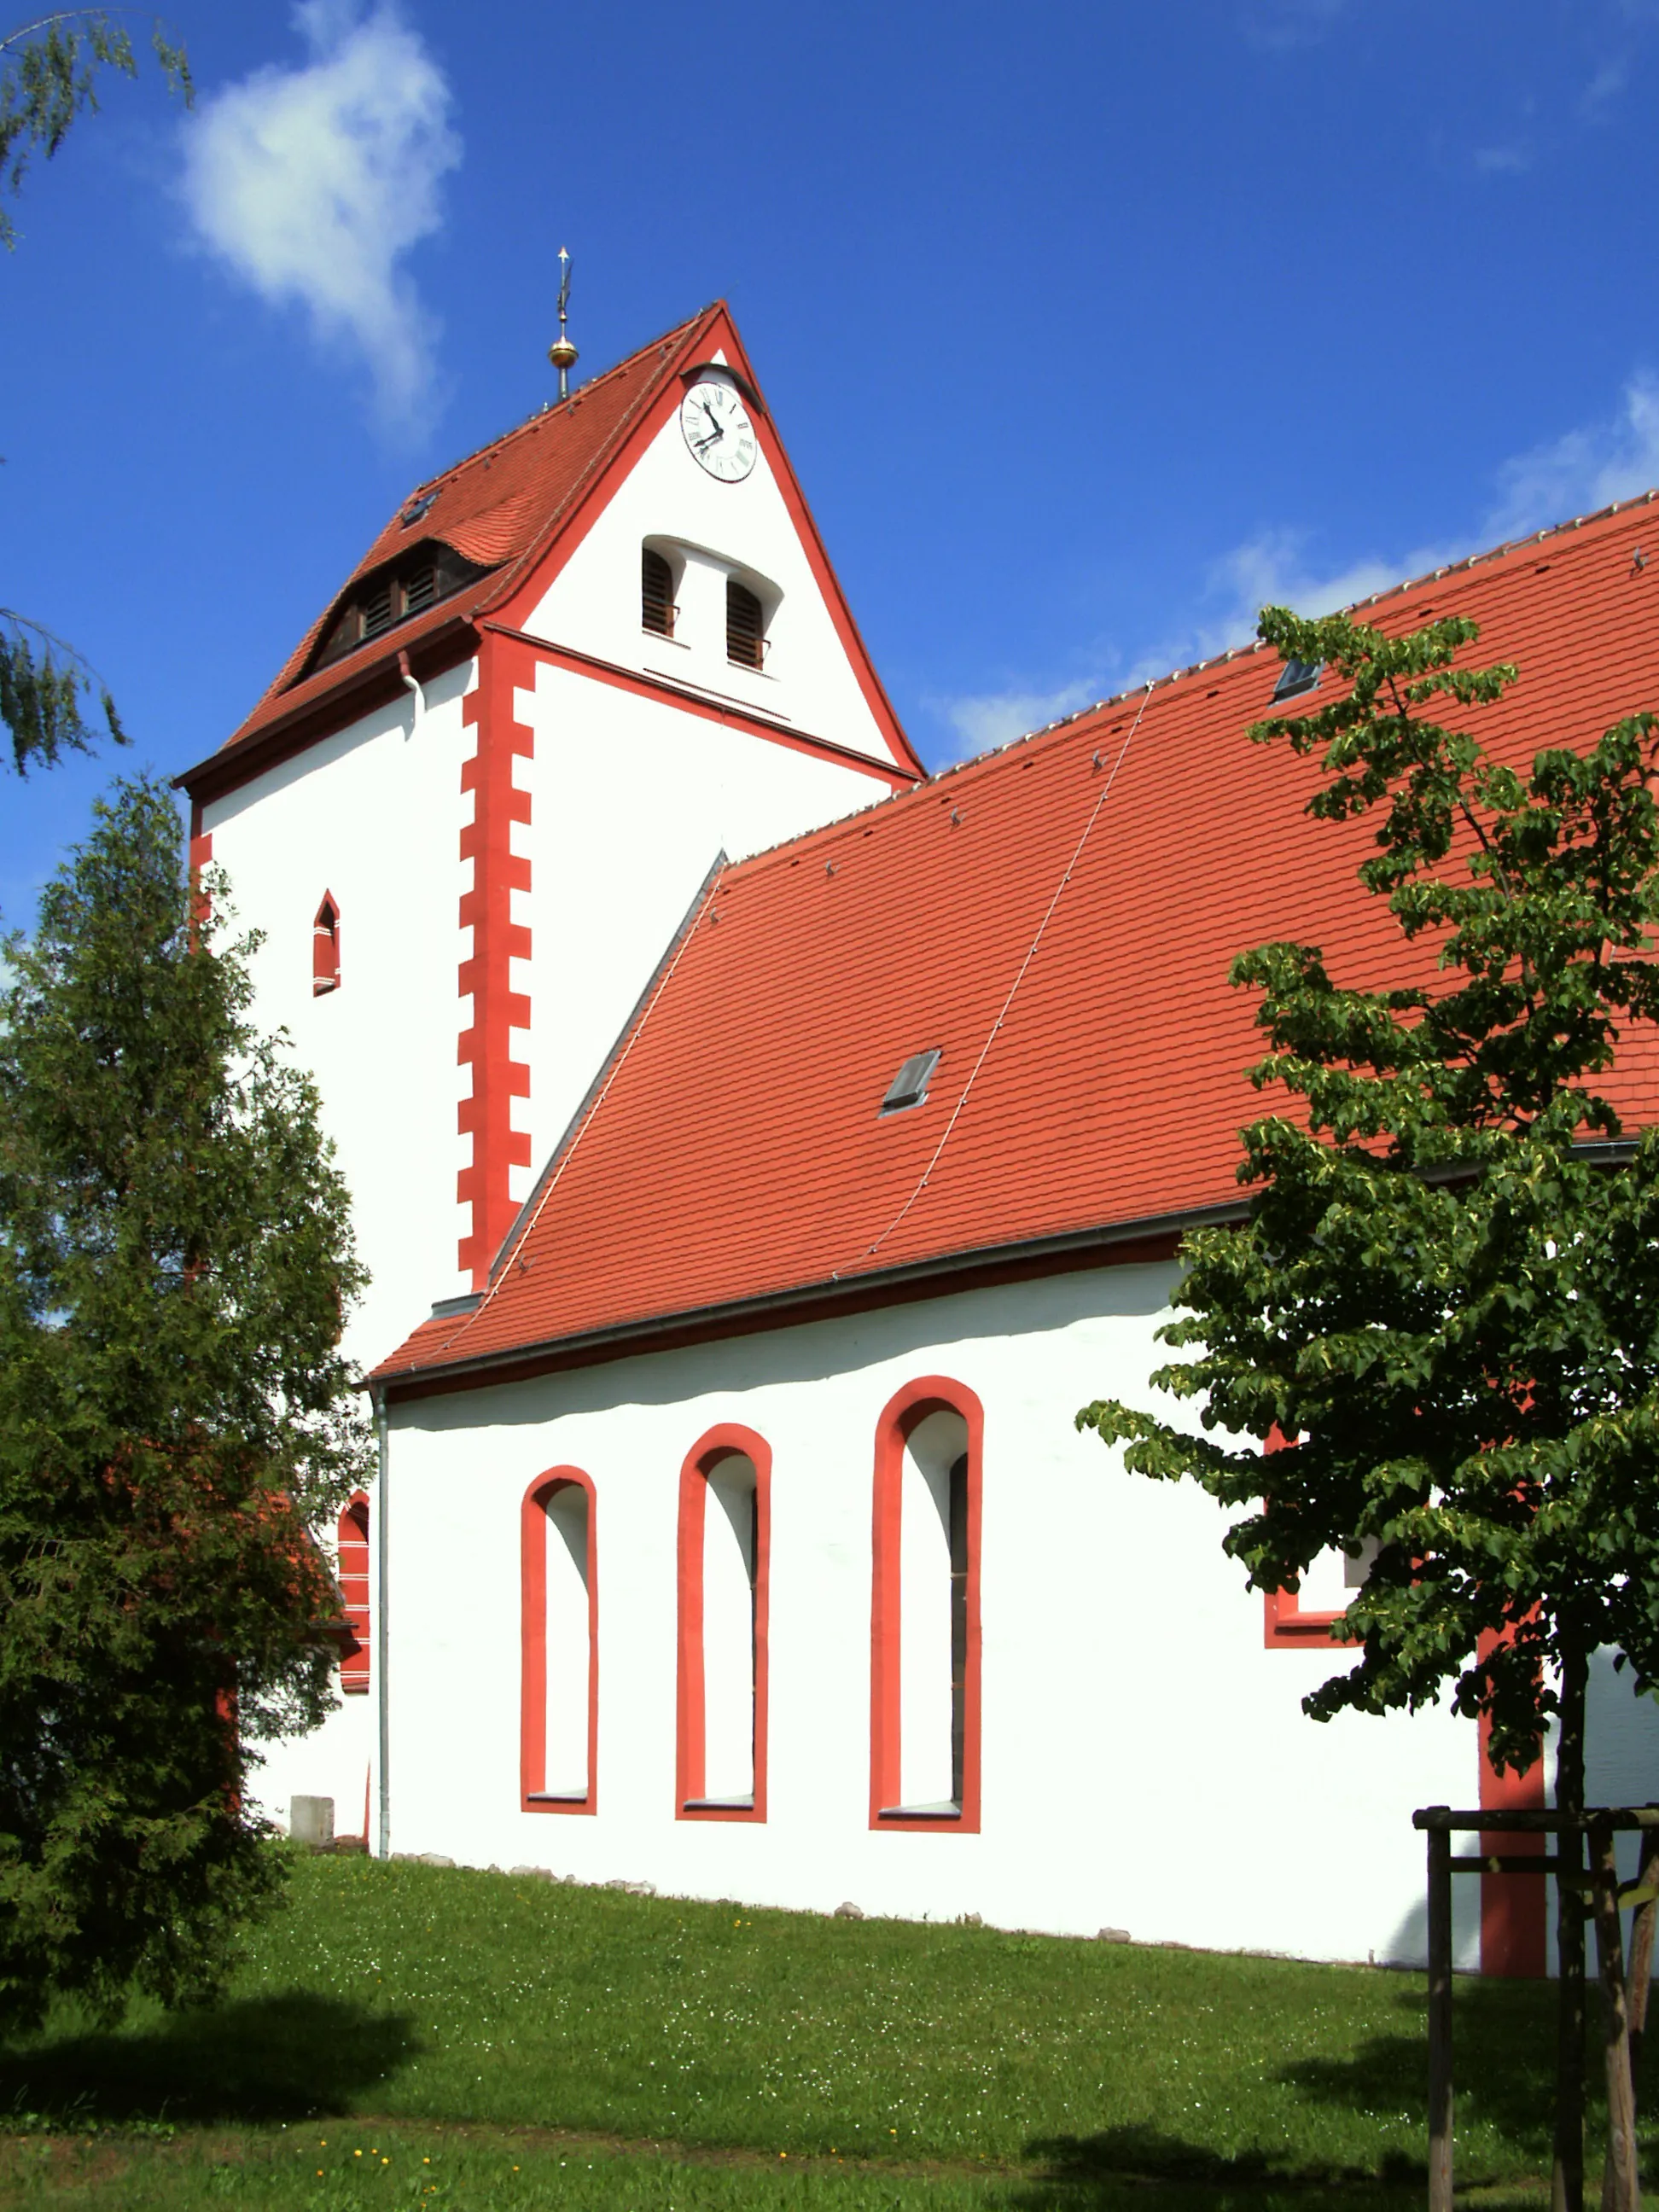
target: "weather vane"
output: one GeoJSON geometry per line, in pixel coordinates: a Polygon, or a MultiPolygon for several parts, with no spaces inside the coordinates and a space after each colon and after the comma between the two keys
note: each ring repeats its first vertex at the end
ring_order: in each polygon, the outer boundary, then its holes
{"type": "Polygon", "coordinates": [[[570,257],[567,248],[561,246],[558,257],[561,265],[561,280],[556,301],[560,334],[549,349],[549,361],[557,368],[559,380],[559,399],[563,402],[568,396],[568,373],[578,359],[578,349],[568,338],[566,326],[570,283],[570,257]]]}

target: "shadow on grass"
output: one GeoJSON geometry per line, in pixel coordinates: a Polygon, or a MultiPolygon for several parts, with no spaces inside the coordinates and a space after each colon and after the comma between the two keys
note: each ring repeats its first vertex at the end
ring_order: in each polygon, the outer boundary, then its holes
{"type": "Polygon", "coordinates": [[[1424,2162],[1397,2153],[1386,2153],[1376,2170],[1300,2161],[1255,2150],[1230,2156],[1142,2123],[1113,2129],[1089,2137],[1065,2136],[1032,2141],[1025,2154],[1040,2170],[1018,2203],[1034,2211],[1046,2206],[1080,2208],[1093,2203],[1115,2203],[1127,2181],[1187,2184],[1204,2191],[1206,2203],[1225,2203],[1235,2191],[1240,2203],[1258,2201],[1263,2191],[1296,2192],[1325,2190],[1421,2190],[1427,2172],[1424,2162]]]}
{"type": "Polygon", "coordinates": [[[410,2017],[371,2010],[346,2001],[296,1993],[233,2002],[170,2016],[141,2028],[54,2036],[0,2052],[0,2114],[26,2112],[76,2121],[150,2119],[258,2122],[307,2118],[348,2110],[357,2094],[391,2076],[421,2051],[410,2017]]]}
{"type": "MultiPolygon", "coordinates": [[[[1146,2124],[1033,2142],[1025,2147],[1033,2177],[1016,2200],[1022,2212],[1108,2212],[1136,2180],[1155,2181],[1218,2208],[1283,2202],[1304,2206],[1362,2199],[1375,2205],[1418,2203],[1426,2178],[1425,2158],[1414,2152],[1383,2148],[1374,2164],[1362,2168],[1285,2152],[1249,2152],[1230,2156],[1146,2124]]],[[[1552,1984],[1470,1981],[1456,1990],[1454,2039],[1460,2114],[1466,2126],[1484,2122],[1482,2155],[1464,2151],[1459,2179],[1473,2186],[1548,2171],[1554,2094],[1554,1991],[1552,1984]],[[1494,2133],[1504,2146],[1495,2160],[1491,2153],[1494,2133]]],[[[1425,1999],[1420,1989],[1401,1988],[1395,2002],[1399,2029],[1372,2035],[1340,2057],[1311,2057],[1287,2062],[1277,2075],[1312,2106],[1425,2128],[1427,2087],[1425,1999]]],[[[1594,2042],[1587,2055],[1594,2077],[1594,2042]]]]}
{"type": "MultiPolygon", "coordinates": [[[[1456,2123],[1464,2137],[1476,2121],[1504,2141],[1517,2166],[1547,2172],[1551,2155],[1556,2090],[1556,1990],[1554,1984],[1471,1980],[1457,1984],[1455,1998],[1453,2062],[1456,2123]]],[[[1400,2032],[1371,2037],[1341,2060],[1309,2057],[1285,2069],[1281,2077],[1316,2104],[1364,2113],[1379,2111],[1426,2114],[1427,2086],[1426,2027],[1421,1992],[1401,1993],[1400,2032]]],[[[1594,1986],[1587,1991],[1585,2058],[1587,2139],[1593,2144],[1601,2139],[1604,2105],[1599,2001],[1594,1986]]],[[[1645,2051],[1639,2090],[1644,2135],[1652,2138],[1659,2074],[1650,2050],[1645,2051]]]]}

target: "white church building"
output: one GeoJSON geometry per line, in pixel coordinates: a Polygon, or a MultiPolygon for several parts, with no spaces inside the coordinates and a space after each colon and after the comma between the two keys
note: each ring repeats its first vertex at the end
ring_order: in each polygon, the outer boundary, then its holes
{"type": "MultiPolygon", "coordinates": [[[[1235,951],[1294,934],[1357,980],[1399,969],[1393,924],[1356,887],[1357,836],[1307,821],[1308,765],[1243,741],[1288,675],[1261,648],[1227,653],[929,779],[872,669],[730,314],[717,304],[418,489],[388,522],[241,729],[188,776],[195,860],[223,869],[239,921],[258,928],[258,1012],[316,1073],[373,1284],[350,1333],[380,1417],[380,1474],[338,1529],[346,1612],[339,1712],[269,1759],[264,1802],[325,1795],[368,1847],[772,1904],[1346,1958],[1423,1956],[1421,1805],[1540,1802],[1544,1775],[1500,1780],[1450,1711],[1316,1726],[1300,1700],[1335,1665],[1347,1561],[1333,1553],[1293,1593],[1249,1594],[1207,1498],[1133,1477],[1073,1416],[1100,1395],[1147,1400],[1188,1225],[1239,1216],[1237,1130],[1254,1115],[1252,1004],[1225,982],[1235,951]]],[[[1632,558],[1657,520],[1644,499],[1379,595],[1373,617],[1390,628],[1467,613],[1522,678],[1486,726],[1519,757],[1659,701],[1659,564],[1632,558]]],[[[1494,1973],[1547,1969],[1546,1881],[1498,1876],[1462,1886],[1460,1955],[1494,1973]]],[[[1612,1687],[1598,1690],[1589,1790],[1602,1801],[1659,1795],[1659,1712],[1612,1687]]],[[[1632,1073],[1624,1103],[1639,1121],[1655,1106],[1632,1073]]]]}

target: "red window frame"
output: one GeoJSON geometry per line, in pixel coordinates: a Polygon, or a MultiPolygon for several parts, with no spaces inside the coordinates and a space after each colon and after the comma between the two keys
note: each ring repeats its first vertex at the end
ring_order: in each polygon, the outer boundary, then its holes
{"type": "Polygon", "coordinates": [[[337,1526],[337,1576],[346,1626],[340,1640],[341,1691],[345,1695],[365,1695],[370,1688],[369,1552],[369,1501],[366,1492],[356,1492],[341,1512],[337,1526]]]}
{"type": "MultiPolygon", "coordinates": [[[[1331,1637],[1330,1629],[1346,1619],[1346,1607],[1332,1610],[1304,1610],[1297,1591],[1283,1589],[1264,1592],[1264,1644],[1267,1649],[1353,1648],[1362,1640],[1351,1636],[1331,1637]]],[[[1287,1441],[1275,1426],[1267,1439],[1266,1452],[1270,1455],[1286,1448],[1287,1441]]]]}
{"type": "Polygon", "coordinates": [[[592,1480],[578,1468],[561,1465],[538,1476],[525,1492],[520,1512],[521,1599],[520,1809],[531,1813],[593,1814],[598,1807],[599,1663],[596,1492],[592,1480]],[[545,1797],[546,1729],[546,1506],[556,1492],[568,1486],[580,1488],[586,1494],[586,1582],[588,1609],[587,1788],[583,1797],[545,1797]]]}
{"type": "Polygon", "coordinates": [[[879,1417],[876,1435],[872,1528],[869,1826],[873,1830],[977,1834],[981,1823],[981,1544],[983,1409],[975,1392],[951,1378],[932,1375],[908,1383],[890,1399],[879,1417]],[[909,1435],[930,1413],[951,1411],[963,1419],[968,1437],[966,1497],[967,1527],[966,1644],[963,1680],[962,1801],[958,1813],[917,1815],[886,1809],[900,1805],[902,1788],[901,1504],[903,1454],[909,1435]]]}
{"type": "Polygon", "coordinates": [[[710,1430],[695,1444],[682,1465],[679,1487],[678,1544],[678,1643],[675,1811],[677,1820],[764,1823],[767,1815],[770,1494],[771,1451],[764,1438],[741,1425],[726,1424],[710,1430]],[[703,1653],[703,1561],[708,1477],[721,1460],[738,1454],[749,1459],[756,1472],[756,1524],[754,1574],[754,1733],[752,1805],[700,1804],[706,1794],[706,1720],[703,1653]]]}
{"type": "Polygon", "coordinates": [[[330,891],[325,891],[314,919],[313,952],[313,996],[322,996],[339,988],[341,981],[340,956],[340,912],[330,891]]]}

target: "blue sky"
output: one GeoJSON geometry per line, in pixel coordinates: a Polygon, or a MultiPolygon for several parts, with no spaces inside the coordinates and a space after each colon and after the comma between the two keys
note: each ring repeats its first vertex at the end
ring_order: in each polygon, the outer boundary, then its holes
{"type": "MultiPolygon", "coordinates": [[[[168,18],[189,46],[202,96],[185,118],[153,72],[106,96],[14,206],[21,242],[0,268],[0,597],[76,641],[107,675],[137,743],[125,759],[173,773],[212,749],[242,715],[405,489],[520,418],[547,397],[558,246],[575,256],[572,330],[589,374],[718,295],[728,296],[878,665],[919,749],[937,764],[1244,636],[1263,598],[1316,608],[1659,481],[1659,306],[1645,135],[1659,74],[1659,0],[1182,0],[1176,6],[667,3],[270,4],[185,0],[168,18]]],[[[0,914],[15,924],[112,770],[110,756],[0,785],[0,914]]]]}

